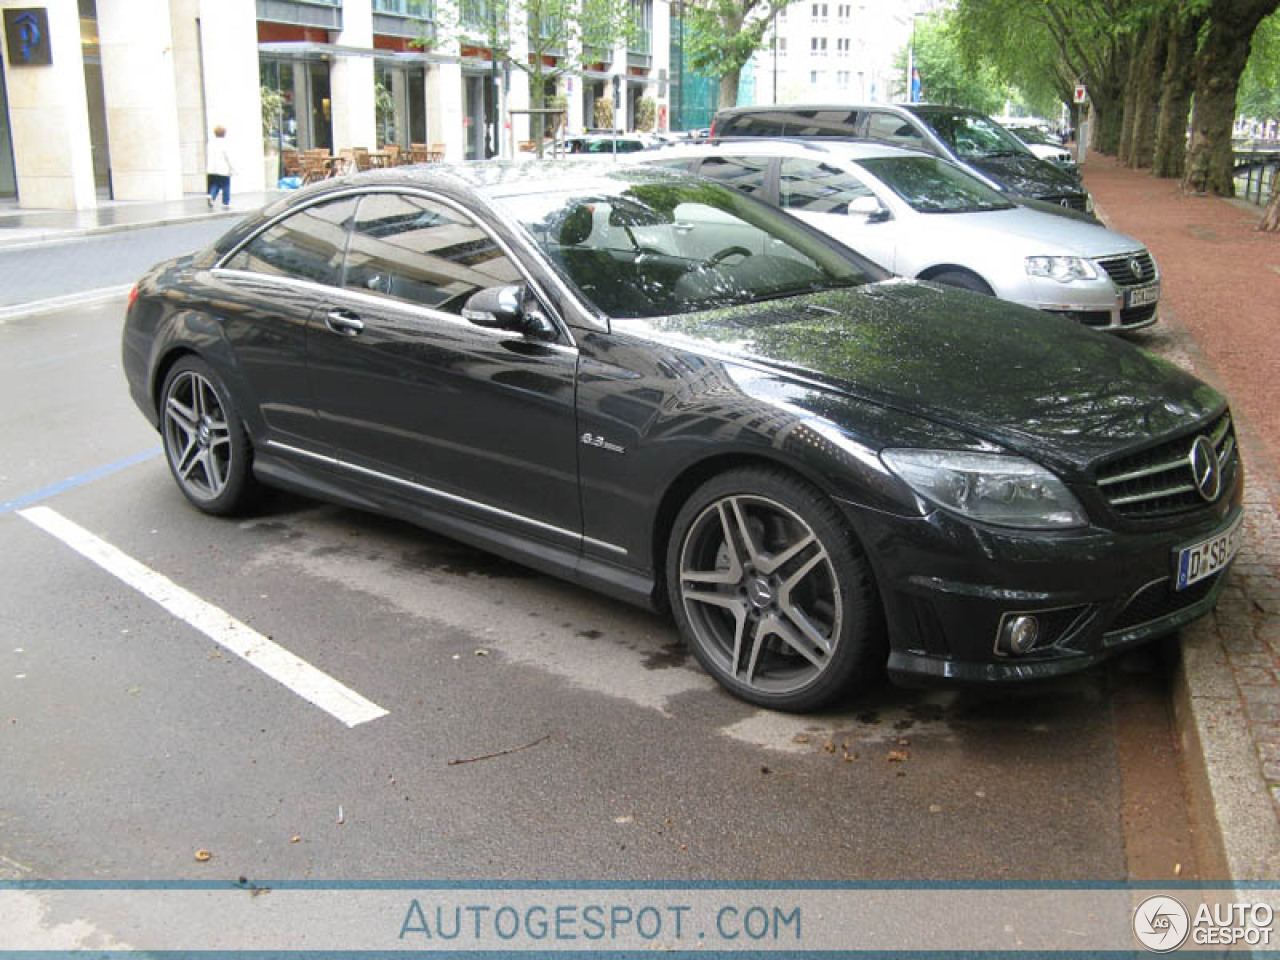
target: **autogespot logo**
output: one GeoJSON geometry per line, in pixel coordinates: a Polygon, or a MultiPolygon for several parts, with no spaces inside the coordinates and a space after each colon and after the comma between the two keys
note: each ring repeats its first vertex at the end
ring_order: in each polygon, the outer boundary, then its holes
{"type": "Polygon", "coordinates": [[[1187,938],[1190,926],[1190,915],[1179,901],[1169,896],[1159,895],[1147,898],[1136,909],[1133,922],[1133,931],[1140,943],[1150,951],[1158,953],[1170,952],[1180,947],[1187,938]]]}

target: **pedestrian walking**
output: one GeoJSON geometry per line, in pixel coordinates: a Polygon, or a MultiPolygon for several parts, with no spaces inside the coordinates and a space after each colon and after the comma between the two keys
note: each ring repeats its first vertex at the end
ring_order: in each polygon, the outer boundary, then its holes
{"type": "Polygon", "coordinates": [[[214,139],[208,146],[207,169],[208,207],[213,208],[216,197],[221,193],[223,207],[229,206],[230,186],[231,177],[234,171],[230,159],[226,138],[226,127],[219,125],[214,128],[214,139]]]}

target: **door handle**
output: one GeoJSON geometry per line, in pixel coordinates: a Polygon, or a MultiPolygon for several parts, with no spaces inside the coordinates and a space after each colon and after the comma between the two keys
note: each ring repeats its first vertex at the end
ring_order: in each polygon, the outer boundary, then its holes
{"type": "Polygon", "coordinates": [[[682,234],[686,234],[694,229],[694,224],[685,222],[676,221],[673,225],[674,230],[678,233],[682,234]]]}
{"type": "Polygon", "coordinates": [[[332,332],[345,336],[357,336],[364,328],[364,323],[358,316],[343,311],[333,310],[326,315],[325,324],[332,332]]]}

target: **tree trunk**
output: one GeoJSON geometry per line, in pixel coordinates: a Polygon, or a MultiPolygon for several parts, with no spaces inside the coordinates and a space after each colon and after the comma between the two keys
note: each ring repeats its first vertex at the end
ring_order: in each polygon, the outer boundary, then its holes
{"type": "Polygon", "coordinates": [[[1248,60],[1253,35],[1260,21],[1280,6],[1280,0],[1214,0],[1211,6],[1209,30],[1195,60],[1195,84],[1191,134],[1182,189],[1191,192],[1207,192],[1223,196],[1234,196],[1231,135],[1236,109],[1236,100],[1240,77],[1248,60]]]}
{"type": "Polygon", "coordinates": [[[1269,232],[1280,232],[1280,168],[1272,176],[1271,191],[1271,198],[1258,227],[1259,230],[1269,232]]]}
{"type": "Polygon", "coordinates": [[[1142,58],[1140,54],[1141,44],[1135,41],[1125,42],[1122,48],[1127,56],[1123,99],[1122,118],[1117,152],[1117,156],[1121,163],[1127,166],[1132,166],[1131,157],[1134,121],[1137,111],[1138,76],[1140,71],[1142,58]]]}
{"type": "Polygon", "coordinates": [[[736,106],[740,74],[740,68],[735,68],[723,74],[720,78],[720,82],[718,98],[718,109],[721,110],[736,106]]]}
{"type": "Polygon", "coordinates": [[[1156,140],[1152,166],[1154,174],[1159,177],[1180,178],[1184,170],[1187,138],[1186,131],[1193,86],[1193,63],[1198,35],[1207,17],[1207,11],[1198,15],[1177,17],[1171,24],[1164,70],[1160,85],[1161,91],[1156,128],[1156,140]]]}
{"type": "Polygon", "coordinates": [[[1160,96],[1160,82],[1163,72],[1167,50],[1168,26],[1162,17],[1149,26],[1147,37],[1143,44],[1141,62],[1136,79],[1135,107],[1128,160],[1130,166],[1138,168],[1151,167],[1153,158],[1156,127],[1160,96]]]}
{"type": "Polygon", "coordinates": [[[1092,146],[1097,151],[1114,157],[1119,150],[1124,109],[1123,98],[1118,85],[1113,91],[1101,90],[1102,96],[1094,96],[1094,92],[1090,88],[1090,96],[1093,100],[1093,128],[1091,136],[1092,146]]]}

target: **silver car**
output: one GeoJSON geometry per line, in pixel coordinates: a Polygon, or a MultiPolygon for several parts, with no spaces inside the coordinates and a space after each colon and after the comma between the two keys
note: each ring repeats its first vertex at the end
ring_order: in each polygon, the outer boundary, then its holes
{"type": "Polygon", "coordinates": [[[1077,214],[1034,201],[1014,201],[954,165],[932,155],[873,143],[822,143],[757,139],[657,150],[647,162],[683,168],[736,187],[784,209],[899,275],[953,285],[1072,318],[1089,326],[1112,331],[1132,331],[1156,323],[1161,277],[1153,258],[1140,242],[1077,214]]]}

